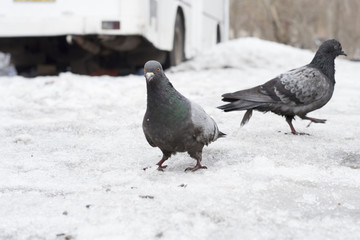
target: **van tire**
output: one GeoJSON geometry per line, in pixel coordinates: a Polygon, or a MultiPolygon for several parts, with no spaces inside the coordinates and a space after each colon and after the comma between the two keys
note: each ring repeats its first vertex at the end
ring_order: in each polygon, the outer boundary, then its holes
{"type": "Polygon", "coordinates": [[[174,31],[174,35],[173,46],[172,50],[169,54],[170,66],[175,66],[180,64],[185,59],[185,55],[184,51],[185,47],[185,35],[184,22],[180,12],[178,12],[176,17],[174,31]]]}

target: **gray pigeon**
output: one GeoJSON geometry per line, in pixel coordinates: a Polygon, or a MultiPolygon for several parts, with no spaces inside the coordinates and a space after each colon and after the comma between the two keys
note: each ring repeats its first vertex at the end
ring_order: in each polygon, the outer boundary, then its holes
{"type": "Polygon", "coordinates": [[[200,164],[202,157],[202,148],[206,145],[225,135],[224,133],[220,132],[214,120],[198,105],[190,101],[177,91],[169,81],[164,73],[161,65],[159,62],[151,60],[146,63],[144,67],[144,73],[147,85],[147,107],[143,122],[143,130],[148,143],[153,147],[159,147],[163,154],[162,159],[157,163],[159,171],[166,168],[166,165],[161,165],[173,154],[180,152],[186,152],[197,161],[195,167],[185,169],[185,171],[189,170],[193,171],[207,167],[200,164]]]}
{"type": "Polygon", "coordinates": [[[319,48],[310,64],[291,70],[280,75],[262,85],[252,88],[222,95],[223,101],[231,103],[217,107],[227,112],[234,111],[247,110],[242,120],[241,125],[246,124],[251,117],[253,110],[264,112],[270,111],[279,115],[285,116],[286,120],[290,127],[293,134],[299,134],[292,125],[292,120],[297,116],[315,123],[325,123],[326,119],[319,119],[308,117],[307,113],[320,108],[324,106],[331,98],[334,90],[335,80],[334,76],[335,72],[335,68],[334,61],[337,56],[342,55],[346,55],[342,50],[341,44],[336,40],[332,39],[324,42],[319,48]]]}

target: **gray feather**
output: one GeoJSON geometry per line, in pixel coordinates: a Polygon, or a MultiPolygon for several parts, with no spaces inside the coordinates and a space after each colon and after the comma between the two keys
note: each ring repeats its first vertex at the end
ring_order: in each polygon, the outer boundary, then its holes
{"type": "Polygon", "coordinates": [[[241,126],[245,125],[250,119],[252,115],[253,110],[251,109],[249,110],[247,110],[243,117],[242,121],[241,122],[241,126]]]}

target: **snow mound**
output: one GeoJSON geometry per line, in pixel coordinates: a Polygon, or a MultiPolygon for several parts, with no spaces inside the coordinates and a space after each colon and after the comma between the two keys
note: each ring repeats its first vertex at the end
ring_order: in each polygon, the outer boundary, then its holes
{"type": "Polygon", "coordinates": [[[298,49],[290,46],[272,42],[255,38],[242,38],[218,44],[211,49],[184,63],[176,67],[172,68],[172,72],[195,70],[204,70],[222,68],[234,68],[238,69],[251,68],[260,68],[269,66],[290,68],[290,63],[303,58],[305,63],[310,62],[313,54],[311,51],[298,49]]]}

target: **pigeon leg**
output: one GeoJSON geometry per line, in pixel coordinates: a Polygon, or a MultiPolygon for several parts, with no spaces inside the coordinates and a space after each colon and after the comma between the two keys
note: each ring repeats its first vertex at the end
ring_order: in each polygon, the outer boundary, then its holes
{"type": "Polygon", "coordinates": [[[166,165],[162,165],[169,157],[169,155],[164,153],[163,152],[163,156],[162,159],[155,165],[158,165],[158,170],[160,171],[164,171],[162,170],[168,166],[166,165]]]}
{"type": "Polygon", "coordinates": [[[298,135],[298,133],[293,126],[292,121],[294,117],[292,116],[286,116],[286,120],[289,125],[291,129],[292,134],[297,135],[298,135]]]}
{"type": "MultiPolygon", "coordinates": [[[[207,169],[207,167],[202,165],[200,164],[202,163],[200,163],[202,159],[201,154],[200,152],[200,156],[195,156],[197,157],[192,156],[192,158],[194,158],[197,162],[195,166],[193,167],[189,167],[185,169],[185,173],[187,171],[193,171],[193,172],[199,169],[207,169]]],[[[197,153],[196,155],[198,155],[197,153]]]]}
{"type": "Polygon", "coordinates": [[[303,117],[302,118],[302,119],[309,120],[312,122],[317,123],[325,123],[326,121],[326,119],[318,119],[310,117],[305,116],[303,117]]]}
{"type": "Polygon", "coordinates": [[[193,172],[199,169],[207,169],[207,167],[200,164],[200,160],[198,158],[197,160],[197,164],[193,167],[189,167],[185,169],[185,173],[187,171],[193,171],[193,172]]]}

